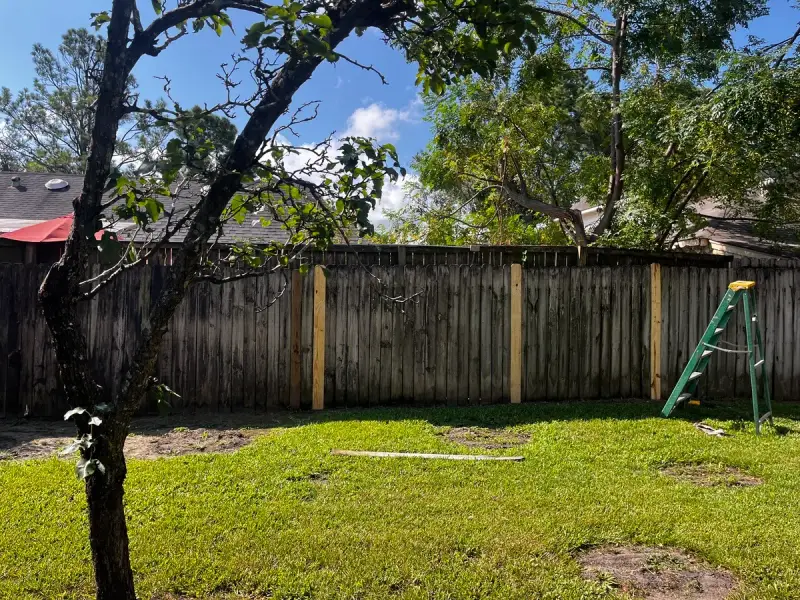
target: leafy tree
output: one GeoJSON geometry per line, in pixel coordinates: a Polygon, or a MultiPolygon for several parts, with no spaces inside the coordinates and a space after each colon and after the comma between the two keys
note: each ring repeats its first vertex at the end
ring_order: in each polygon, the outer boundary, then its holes
{"type": "Polygon", "coordinates": [[[424,187],[439,190],[439,206],[432,205],[430,219],[459,218],[462,225],[484,230],[488,241],[498,243],[570,240],[579,245],[587,245],[587,239],[580,213],[571,207],[581,199],[601,195],[604,182],[604,153],[607,143],[603,106],[593,94],[593,85],[583,73],[572,71],[557,51],[543,55],[525,56],[521,67],[494,79],[462,82],[442,98],[428,98],[429,118],[433,124],[434,140],[414,161],[424,187]],[[553,218],[560,224],[563,234],[553,237],[553,218]]]}
{"type": "Polygon", "coordinates": [[[425,89],[440,93],[453,77],[491,73],[504,51],[534,33],[541,17],[531,4],[518,0],[471,0],[453,4],[439,0],[335,0],[329,3],[288,1],[274,6],[258,0],[180,0],[170,6],[167,0],[153,0],[156,17],[147,25],[142,20],[135,0],[113,0],[110,9],[93,15],[94,26],[106,29],[104,66],[96,88],[83,189],[75,201],[75,222],[60,260],[50,268],[38,294],[52,336],[62,383],[73,409],[65,415],[77,425],[78,475],[85,480],[91,548],[98,599],[133,600],[135,596],[123,503],[126,468],[123,449],[132,416],[145,392],[170,393],[151,379],[168,323],[190,285],[197,281],[226,282],[283,268],[308,245],[326,246],[337,233],[354,227],[369,230],[368,214],[381,194],[385,178],[395,179],[402,174],[394,148],[361,138],[346,138],[336,149],[328,141],[310,149],[292,146],[281,133],[309,119],[308,107],[300,106],[279,125],[297,92],[324,61],[361,64],[337,50],[347,37],[373,26],[419,67],[419,79],[425,89]],[[141,105],[129,92],[131,72],[144,55],[155,57],[185,36],[208,27],[219,35],[233,25],[232,16],[245,12],[259,17],[242,38],[242,53],[220,74],[229,100],[198,112],[173,106],[141,105]],[[109,382],[98,379],[88,355],[86,336],[78,316],[77,304],[91,297],[121,274],[142,265],[179,230],[186,233],[163,285],[153,301],[148,326],[141,331],[128,368],[112,375],[121,382],[117,393],[111,396],[109,382]],[[198,150],[193,139],[174,134],[166,145],[164,165],[150,174],[112,177],[115,156],[119,154],[119,131],[126,118],[141,114],[156,118],[176,131],[188,120],[198,125],[205,155],[215,158],[201,174],[186,159],[198,150]],[[274,243],[263,249],[244,244],[232,248],[226,271],[208,252],[229,219],[243,219],[245,211],[280,221],[291,235],[289,244],[274,243]],[[133,219],[138,229],[116,263],[90,279],[87,267],[100,217],[133,219]],[[202,122],[206,114],[240,111],[248,118],[231,149],[217,154],[202,122]],[[193,179],[207,184],[200,196],[191,196],[187,207],[178,211],[176,199],[193,179]],[[247,70],[257,84],[249,96],[236,95],[237,70],[247,70]],[[303,153],[303,165],[290,168],[287,156],[303,153]]]}
{"type": "MultiPolygon", "coordinates": [[[[94,116],[93,104],[97,99],[105,51],[105,41],[83,29],[70,29],[64,35],[57,54],[39,44],[34,45],[32,55],[36,75],[32,89],[24,89],[14,96],[8,88],[0,89],[0,116],[3,120],[3,126],[0,130],[0,148],[11,164],[32,170],[83,173],[88,155],[94,116]]],[[[133,129],[118,144],[120,153],[131,152],[128,143],[138,129],[133,129]]],[[[136,83],[133,77],[128,77],[126,94],[135,94],[136,83]]]]}
{"type": "Polygon", "coordinates": [[[661,221],[661,228],[683,215],[683,210],[710,182],[700,165],[704,158],[695,154],[699,134],[688,119],[678,124],[679,112],[689,118],[689,108],[706,97],[702,84],[719,71],[718,54],[731,47],[730,31],[764,12],[764,2],[747,0],[600,3],[583,0],[543,5],[548,22],[539,41],[539,54],[511,53],[512,64],[499,82],[465,82],[462,91],[428,107],[437,134],[428,150],[417,160],[423,183],[458,200],[456,189],[489,192],[493,202],[512,201],[520,211],[558,220],[568,239],[579,245],[600,240],[604,243],[645,246],[664,245],[666,238],[643,227],[642,212],[657,222],[654,210],[664,208],[664,199],[673,196],[672,218],[661,221]],[[602,207],[602,216],[588,233],[572,205],[581,199],[602,207]],[[442,169],[458,172],[459,183],[442,175],[442,169]],[[682,134],[682,146],[666,133],[682,134]],[[693,167],[687,176],[687,160],[693,167]]]}

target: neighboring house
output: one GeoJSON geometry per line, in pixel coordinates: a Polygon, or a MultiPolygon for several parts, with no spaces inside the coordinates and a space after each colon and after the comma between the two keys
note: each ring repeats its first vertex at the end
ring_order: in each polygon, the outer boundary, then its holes
{"type": "MultiPolygon", "coordinates": [[[[710,200],[699,204],[695,209],[696,215],[705,221],[705,225],[689,237],[679,240],[675,245],[675,249],[713,254],[762,259],[800,259],[800,229],[797,225],[779,227],[774,233],[774,238],[765,238],[757,232],[758,221],[746,215],[733,214],[729,209],[723,208],[710,200]]],[[[581,211],[585,228],[590,229],[600,219],[602,208],[589,206],[588,202],[580,201],[571,207],[581,211]]]]}
{"type": "MultiPolygon", "coordinates": [[[[0,172],[0,233],[6,233],[73,213],[73,201],[80,192],[83,182],[83,175],[55,173],[21,172],[0,172]]],[[[223,232],[217,243],[224,245],[246,240],[256,244],[264,244],[274,241],[287,241],[288,234],[277,222],[263,227],[256,216],[249,214],[241,225],[232,220],[224,225],[223,232]]],[[[33,245],[14,242],[0,239],[0,262],[52,262],[58,258],[63,245],[54,243],[33,245]]],[[[202,191],[201,185],[194,185],[180,192],[174,211],[179,214],[195,203],[202,191]]],[[[130,222],[119,222],[112,227],[124,240],[126,231],[132,233],[134,225],[130,222]]],[[[186,233],[185,229],[176,233],[170,240],[170,246],[175,246],[182,241],[186,233]]],[[[164,223],[157,223],[155,228],[157,237],[164,223]]],[[[163,201],[168,210],[171,206],[171,201],[165,197],[163,201]]]]}
{"type": "Polygon", "coordinates": [[[783,226],[776,228],[770,238],[765,238],[757,232],[758,221],[747,215],[734,214],[729,210],[721,207],[712,201],[708,201],[698,206],[695,211],[698,216],[706,220],[706,225],[697,231],[690,237],[679,241],[675,247],[686,250],[695,250],[707,253],[762,259],[791,259],[800,260],[800,229],[796,226],[783,226]]]}

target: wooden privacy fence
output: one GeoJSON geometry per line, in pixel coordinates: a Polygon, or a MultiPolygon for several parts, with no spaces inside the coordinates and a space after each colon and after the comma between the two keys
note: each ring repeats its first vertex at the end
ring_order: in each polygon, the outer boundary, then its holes
{"type": "MultiPolygon", "coordinates": [[[[755,279],[759,312],[766,338],[767,364],[776,400],[800,399],[800,268],[702,268],[653,265],[606,267],[522,267],[518,265],[432,265],[408,267],[317,267],[306,276],[295,272],[242,280],[220,286],[204,282],[192,287],[173,319],[159,358],[156,375],[182,396],[173,402],[174,410],[251,411],[282,407],[344,407],[401,404],[458,405],[540,400],[667,397],[731,280],[755,279]]],[[[36,288],[47,269],[23,265],[0,265],[0,408],[3,415],[59,416],[67,407],[61,394],[47,327],[35,303],[36,288]]],[[[150,267],[125,274],[79,309],[99,378],[115,390],[169,267],[150,267]]],[[[749,395],[745,354],[718,353],[701,381],[699,395],[723,398],[749,395]]],[[[744,324],[738,314],[726,331],[724,341],[744,345],[744,324]]],[[[157,407],[146,397],[141,411],[153,412],[157,407]]]]}

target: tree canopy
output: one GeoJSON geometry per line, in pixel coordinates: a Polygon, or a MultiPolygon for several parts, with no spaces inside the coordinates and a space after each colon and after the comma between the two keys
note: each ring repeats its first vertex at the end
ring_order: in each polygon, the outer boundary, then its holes
{"type": "Polygon", "coordinates": [[[707,198],[733,210],[753,214],[767,225],[796,213],[797,95],[796,33],[778,44],[754,43],[744,48],[733,48],[731,30],[764,13],[764,2],[698,2],[602,4],[581,1],[541,8],[549,16],[535,53],[516,51],[492,81],[465,80],[442,97],[428,96],[426,108],[435,133],[431,144],[415,160],[421,179],[409,205],[390,215],[396,240],[404,236],[446,243],[444,232],[458,232],[452,237],[498,243],[554,241],[568,240],[576,244],[595,243],[662,249],[702,225],[692,208],[707,198]],[[575,207],[598,206],[603,214],[585,230],[575,207]],[[531,227],[497,229],[499,223],[535,224],[531,227]],[[554,218],[564,235],[544,223],[554,218]]]}

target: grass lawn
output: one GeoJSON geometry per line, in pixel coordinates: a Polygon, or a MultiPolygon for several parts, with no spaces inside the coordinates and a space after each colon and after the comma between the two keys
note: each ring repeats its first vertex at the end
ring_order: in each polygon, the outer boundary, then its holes
{"type": "MultiPolygon", "coordinates": [[[[130,461],[126,496],[133,566],[140,598],[194,598],[355,599],[400,598],[586,599],[622,597],[614,587],[583,581],[574,554],[592,545],[615,544],[665,545],[682,548],[711,563],[730,569],[743,583],[735,598],[800,598],[800,423],[800,407],[777,405],[784,433],[755,436],[752,427],[735,420],[735,409],[704,409],[708,422],[733,433],[723,440],[698,433],[689,420],[657,418],[660,407],[649,403],[540,404],[449,409],[382,409],[303,415],[301,424],[276,428],[235,454],[130,461]],[[665,464],[699,462],[738,467],[764,480],[762,485],[750,487],[702,486],[676,481],[658,472],[665,464]],[[528,444],[513,449],[485,450],[455,445],[440,434],[450,426],[505,427],[532,435],[528,444]],[[332,448],[372,450],[525,455],[525,462],[477,462],[354,458],[329,455],[332,448]]],[[[0,598],[88,598],[93,593],[82,484],[74,478],[72,461],[51,459],[23,462],[0,462],[0,598]]]]}

